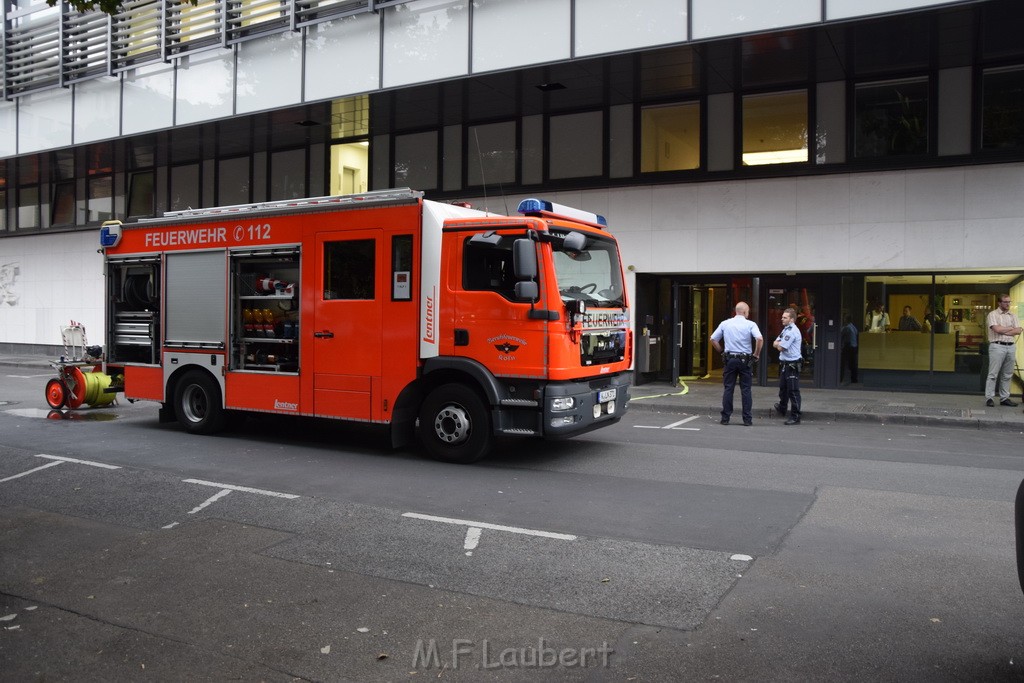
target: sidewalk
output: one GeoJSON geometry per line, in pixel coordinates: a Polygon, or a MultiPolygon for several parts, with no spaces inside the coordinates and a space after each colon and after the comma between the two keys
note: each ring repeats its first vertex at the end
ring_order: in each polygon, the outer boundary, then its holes
{"type": "MultiPolygon", "coordinates": [[[[1024,432],[1024,406],[988,408],[983,395],[916,393],[866,390],[857,388],[825,389],[802,388],[802,422],[808,425],[825,424],[838,421],[853,421],[926,426],[956,426],[970,428],[998,428],[1024,432]]],[[[687,381],[676,388],[666,383],[649,383],[633,387],[630,409],[640,411],[673,411],[706,416],[717,423],[720,418],[722,388],[721,379],[687,381]]],[[[753,386],[754,425],[767,424],[782,426],[785,418],[775,415],[772,405],[779,400],[776,386],[753,386]]],[[[36,368],[40,374],[50,369],[51,358],[43,356],[27,356],[0,353],[0,367],[36,368]]],[[[733,424],[739,424],[741,403],[738,386],[734,398],[733,424]]],[[[41,379],[39,397],[42,404],[45,383],[41,379]]],[[[1020,393],[1010,396],[1014,402],[1021,404],[1020,393]]]]}
{"type": "MultiPolygon", "coordinates": [[[[816,425],[839,421],[854,421],[909,425],[1010,429],[1024,432],[1024,410],[1019,392],[1010,396],[1016,407],[987,406],[983,395],[891,392],[852,388],[828,389],[801,388],[802,424],[816,425]]],[[[667,410],[708,416],[716,422],[720,419],[723,388],[720,379],[686,381],[677,388],[665,383],[651,383],[633,387],[630,410],[667,410]]],[[[754,386],[752,390],[754,424],[775,424],[782,426],[785,418],[776,415],[773,406],[778,400],[777,386],[754,386]]],[[[741,423],[741,398],[738,385],[734,397],[733,425],[741,423]]]]}

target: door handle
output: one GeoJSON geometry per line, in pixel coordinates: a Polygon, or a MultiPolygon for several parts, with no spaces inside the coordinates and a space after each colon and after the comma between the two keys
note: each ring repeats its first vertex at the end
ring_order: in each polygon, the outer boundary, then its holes
{"type": "Polygon", "coordinates": [[[314,337],[319,338],[333,338],[335,334],[331,331],[327,330],[328,331],[322,331],[314,332],[314,337]]]}
{"type": "Polygon", "coordinates": [[[683,335],[684,337],[684,323],[679,321],[678,326],[678,337],[677,348],[683,348],[684,342],[683,335]]]}

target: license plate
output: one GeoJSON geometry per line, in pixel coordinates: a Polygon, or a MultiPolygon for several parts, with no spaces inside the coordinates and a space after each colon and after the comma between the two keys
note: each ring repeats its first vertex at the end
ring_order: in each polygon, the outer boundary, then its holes
{"type": "Polygon", "coordinates": [[[618,389],[614,388],[599,391],[597,399],[598,403],[604,403],[610,401],[615,400],[617,394],[617,390],[618,389]]]}

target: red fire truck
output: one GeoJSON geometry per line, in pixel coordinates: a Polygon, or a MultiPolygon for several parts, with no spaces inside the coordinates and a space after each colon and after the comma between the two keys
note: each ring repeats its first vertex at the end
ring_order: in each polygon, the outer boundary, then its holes
{"type": "Polygon", "coordinates": [[[519,216],[508,217],[424,199],[420,192],[401,189],[353,195],[183,211],[131,224],[110,221],[100,230],[107,282],[107,306],[104,391],[123,391],[127,399],[159,401],[161,421],[178,420],[190,433],[207,434],[223,428],[228,410],[333,418],[387,425],[395,447],[405,444],[415,432],[431,457],[450,462],[472,462],[487,454],[496,435],[568,437],[614,423],[625,413],[629,397],[632,340],[629,312],[618,249],[601,216],[538,200],[522,201],[519,216]]]}

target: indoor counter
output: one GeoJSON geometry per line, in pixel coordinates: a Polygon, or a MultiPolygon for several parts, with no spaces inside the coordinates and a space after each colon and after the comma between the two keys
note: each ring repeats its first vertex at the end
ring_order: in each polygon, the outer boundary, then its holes
{"type": "Polygon", "coordinates": [[[863,333],[859,335],[859,367],[863,369],[910,370],[953,372],[955,364],[955,333],[937,333],[933,335],[920,332],[905,332],[893,331],[886,333],[863,333]],[[934,337],[934,369],[930,365],[931,341],[934,337]]]}

